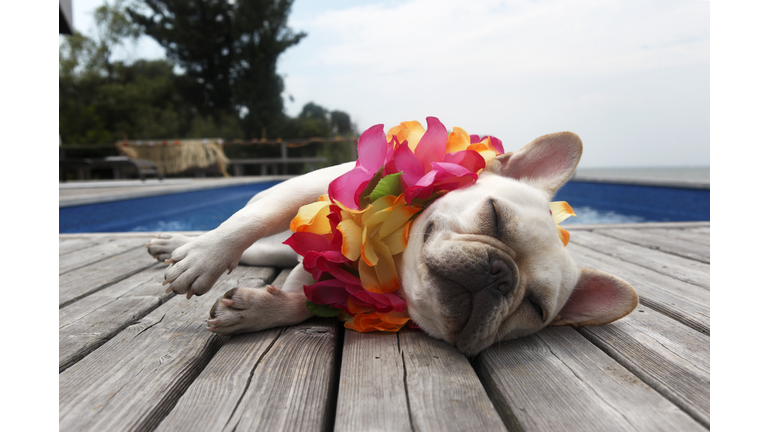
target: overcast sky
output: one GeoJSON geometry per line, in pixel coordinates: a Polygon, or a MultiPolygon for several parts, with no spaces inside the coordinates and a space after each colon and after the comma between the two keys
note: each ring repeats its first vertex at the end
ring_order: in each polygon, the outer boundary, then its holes
{"type": "MultiPolygon", "coordinates": [[[[387,128],[406,120],[423,120],[428,116],[438,116],[447,127],[459,126],[471,133],[492,134],[503,140],[506,150],[515,150],[540,135],[567,130],[577,133],[586,146],[580,167],[710,166],[710,4],[704,1],[596,0],[565,1],[415,0],[368,1],[338,0],[296,0],[289,22],[292,29],[309,33],[299,45],[286,51],[277,68],[286,80],[286,113],[296,115],[307,101],[349,113],[360,131],[382,122],[387,128]]],[[[92,24],[91,12],[102,0],[73,0],[74,28],[87,33],[92,24]]],[[[148,38],[122,55],[131,58],[155,58],[164,56],[162,48],[148,38]]]]}

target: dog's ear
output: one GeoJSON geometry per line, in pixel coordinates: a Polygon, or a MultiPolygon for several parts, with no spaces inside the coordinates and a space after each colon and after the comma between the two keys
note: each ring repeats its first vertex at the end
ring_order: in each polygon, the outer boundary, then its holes
{"type": "Polygon", "coordinates": [[[539,137],[516,152],[506,153],[498,156],[487,165],[486,170],[504,176],[526,182],[548,193],[551,198],[557,190],[574,172],[582,154],[582,142],[576,134],[569,132],[560,132],[539,137]]]}
{"type": "Polygon", "coordinates": [[[555,326],[560,325],[572,325],[577,327],[585,325],[602,324],[610,323],[631,313],[638,304],[638,296],[632,287],[626,282],[613,275],[592,269],[582,269],[577,284],[565,305],[555,318],[549,325],[555,326]]]}

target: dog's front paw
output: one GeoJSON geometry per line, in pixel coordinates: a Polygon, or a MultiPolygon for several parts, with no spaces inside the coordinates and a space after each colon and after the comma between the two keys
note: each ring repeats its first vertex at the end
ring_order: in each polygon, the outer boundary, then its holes
{"type": "Polygon", "coordinates": [[[272,285],[261,288],[235,288],[231,289],[215,302],[211,309],[210,314],[211,319],[207,320],[207,330],[219,334],[225,335],[252,332],[285,325],[296,324],[307,319],[312,316],[305,306],[305,298],[303,293],[288,293],[272,285]]]}
{"type": "Polygon", "coordinates": [[[173,292],[177,294],[186,294],[188,299],[193,295],[201,295],[209,291],[218,278],[226,271],[232,272],[237,266],[241,255],[225,242],[218,241],[213,232],[209,232],[175,249],[165,262],[170,264],[164,275],[163,285],[169,285],[165,292],[173,292]]]}
{"type": "Polygon", "coordinates": [[[161,233],[149,241],[146,246],[150,255],[161,262],[168,260],[174,250],[190,242],[192,238],[176,233],[161,233]]]}

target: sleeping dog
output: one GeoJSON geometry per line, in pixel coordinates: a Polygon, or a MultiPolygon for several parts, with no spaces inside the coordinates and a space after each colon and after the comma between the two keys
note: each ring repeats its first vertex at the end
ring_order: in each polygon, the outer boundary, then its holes
{"type": "MultiPolygon", "coordinates": [[[[597,270],[578,268],[563,245],[549,211],[549,200],[574,172],[582,153],[582,143],[574,133],[565,132],[541,136],[518,151],[499,155],[486,166],[475,183],[443,195],[418,215],[411,225],[407,247],[395,260],[401,287],[396,294],[405,300],[410,318],[427,334],[455,345],[463,354],[474,355],[496,342],[529,335],[549,325],[581,325],[610,323],[632,312],[639,302],[634,289],[620,278],[597,270]]],[[[169,264],[163,284],[171,291],[189,297],[206,293],[224,272],[233,270],[239,264],[270,266],[295,266],[283,287],[249,288],[233,288],[213,304],[207,329],[219,334],[243,333],[300,323],[314,315],[306,308],[303,286],[314,283],[295,252],[281,243],[289,236],[288,226],[300,207],[317,201],[317,197],[327,192],[330,182],[353,168],[352,162],[294,177],[254,196],[247,205],[214,230],[192,239],[178,234],[161,234],[147,245],[150,255],[169,264]]]]}

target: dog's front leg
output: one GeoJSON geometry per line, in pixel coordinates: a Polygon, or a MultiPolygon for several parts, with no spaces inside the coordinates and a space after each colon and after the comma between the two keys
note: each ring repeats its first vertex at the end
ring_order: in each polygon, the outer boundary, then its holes
{"type": "Polygon", "coordinates": [[[292,218],[296,215],[300,207],[316,201],[319,196],[326,193],[330,182],[353,167],[353,162],[315,171],[308,174],[290,179],[273,187],[257,201],[240,210],[214,230],[204,234],[174,250],[167,262],[171,264],[165,273],[163,285],[168,285],[167,292],[173,291],[178,294],[186,294],[188,299],[193,295],[201,295],[207,292],[224,272],[235,269],[244,251],[259,239],[279,233],[288,229],[292,218]]]}
{"type": "Polygon", "coordinates": [[[276,327],[298,324],[313,316],[307,307],[303,287],[313,282],[312,276],[304,270],[301,263],[294,268],[285,282],[282,289],[271,285],[257,288],[239,287],[231,289],[215,302],[211,309],[210,314],[211,319],[207,320],[207,330],[220,334],[231,334],[258,331],[276,327]]]}

